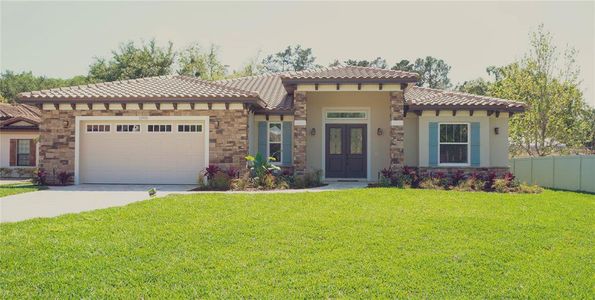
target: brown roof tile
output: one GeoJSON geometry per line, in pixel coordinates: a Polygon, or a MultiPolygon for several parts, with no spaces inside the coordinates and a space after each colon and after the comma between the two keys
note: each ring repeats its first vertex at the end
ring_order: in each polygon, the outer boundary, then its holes
{"type": "Polygon", "coordinates": [[[186,99],[215,99],[219,98],[238,99],[259,99],[256,92],[241,90],[236,88],[223,86],[219,84],[185,76],[159,76],[138,79],[109,82],[77,86],[58,88],[47,90],[21,93],[17,96],[21,100],[36,100],[40,101],[47,100],[99,100],[106,101],[165,98],[186,99]]]}
{"type": "Polygon", "coordinates": [[[412,108],[433,108],[466,107],[474,107],[487,109],[491,108],[510,111],[522,111],[526,108],[526,104],[521,102],[497,98],[477,95],[459,92],[445,90],[441,90],[414,86],[408,86],[405,91],[405,102],[412,108]]]}
{"type": "Polygon", "coordinates": [[[257,92],[259,96],[263,99],[266,104],[265,110],[288,110],[292,108],[292,97],[288,95],[287,91],[283,85],[280,76],[282,73],[277,73],[273,74],[268,74],[256,76],[243,77],[234,79],[229,79],[217,81],[219,84],[230,87],[257,92]]]}
{"type": "Polygon", "coordinates": [[[285,73],[280,76],[285,81],[329,80],[370,80],[385,81],[408,82],[417,81],[419,77],[417,73],[395,70],[384,69],[369,67],[347,66],[339,66],[335,67],[331,67],[285,73]]]}
{"type": "Polygon", "coordinates": [[[18,104],[0,103],[0,123],[4,123],[9,121],[12,119],[21,118],[32,122],[38,124],[40,121],[40,115],[41,113],[38,107],[22,104],[18,104]]]}

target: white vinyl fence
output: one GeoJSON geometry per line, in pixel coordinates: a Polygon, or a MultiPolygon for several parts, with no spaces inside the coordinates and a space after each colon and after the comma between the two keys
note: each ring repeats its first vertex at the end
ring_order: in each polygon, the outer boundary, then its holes
{"type": "Polygon", "coordinates": [[[530,184],[535,184],[543,187],[574,191],[581,191],[595,193],[595,155],[581,155],[577,156],[559,156],[539,157],[517,158],[511,160],[511,170],[518,180],[530,184]]]}

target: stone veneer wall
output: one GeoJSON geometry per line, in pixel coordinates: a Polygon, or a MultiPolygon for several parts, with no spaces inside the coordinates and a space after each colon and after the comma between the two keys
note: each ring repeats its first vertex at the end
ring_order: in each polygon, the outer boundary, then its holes
{"type": "Polygon", "coordinates": [[[210,116],[209,137],[210,163],[225,167],[232,166],[240,170],[245,170],[245,157],[248,153],[248,109],[241,110],[182,110],[162,111],[158,110],[110,111],[74,111],[44,110],[41,115],[40,132],[39,167],[47,172],[47,179],[49,184],[59,184],[57,176],[60,172],[68,172],[74,174],[75,162],[75,116],[210,116]]]}
{"type": "Polygon", "coordinates": [[[420,175],[428,175],[431,173],[435,173],[439,172],[450,175],[454,174],[458,171],[462,171],[467,174],[476,173],[485,174],[494,172],[498,177],[502,177],[505,173],[509,172],[509,167],[486,167],[488,168],[480,167],[481,168],[473,167],[419,167],[418,170],[420,175]]]}
{"type": "Polygon", "coordinates": [[[403,166],[404,162],[404,129],[403,125],[404,111],[404,91],[390,92],[390,115],[391,121],[400,121],[401,125],[391,125],[390,130],[391,141],[390,146],[390,160],[391,168],[395,169],[403,166]]]}
{"type": "MultiPolygon", "coordinates": [[[[293,146],[293,160],[294,172],[297,174],[304,174],[306,171],[306,152],[307,126],[299,125],[294,124],[293,139],[294,148],[293,146]]],[[[294,122],[300,120],[306,121],[307,106],[306,108],[307,97],[305,92],[294,91],[294,122]]]]}

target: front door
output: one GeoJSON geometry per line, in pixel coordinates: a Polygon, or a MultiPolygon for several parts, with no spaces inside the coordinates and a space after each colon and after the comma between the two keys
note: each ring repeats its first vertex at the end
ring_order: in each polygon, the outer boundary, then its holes
{"type": "Polygon", "coordinates": [[[325,178],[366,178],[367,162],[367,124],[327,124],[325,132],[326,138],[325,161],[325,178]]]}

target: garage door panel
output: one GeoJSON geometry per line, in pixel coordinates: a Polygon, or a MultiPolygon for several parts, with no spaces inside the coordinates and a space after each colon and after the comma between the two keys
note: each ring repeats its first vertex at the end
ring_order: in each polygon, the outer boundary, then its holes
{"type": "Polygon", "coordinates": [[[205,154],[205,138],[204,131],[208,129],[203,124],[195,121],[157,122],[153,121],[131,122],[125,124],[141,124],[141,132],[116,132],[116,124],[124,124],[120,122],[86,122],[82,123],[79,143],[80,183],[125,183],[188,184],[196,183],[197,175],[207,166],[204,160],[205,154]],[[184,124],[202,124],[204,132],[197,133],[177,132],[177,123],[184,124]],[[172,124],[172,132],[160,133],[147,132],[147,124],[172,124]],[[86,124],[111,124],[111,132],[86,132],[86,124]]]}

